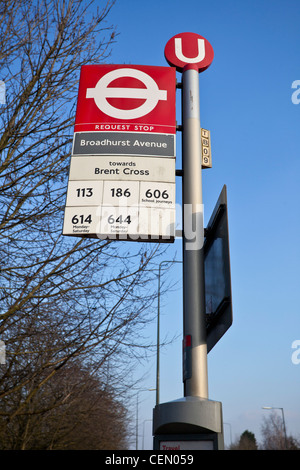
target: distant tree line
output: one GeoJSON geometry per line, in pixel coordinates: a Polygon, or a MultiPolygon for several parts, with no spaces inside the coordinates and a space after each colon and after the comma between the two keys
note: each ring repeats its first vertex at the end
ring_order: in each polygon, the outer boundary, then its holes
{"type": "Polygon", "coordinates": [[[283,426],[282,420],[280,416],[274,412],[271,412],[268,418],[264,418],[261,428],[261,433],[262,439],[261,443],[258,443],[254,434],[248,430],[244,431],[236,441],[229,446],[229,450],[300,450],[300,440],[291,435],[286,435],[283,426]]]}
{"type": "MultiPolygon", "coordinates": [[[[17,410],[17,393],[12,393],[5,401],[5,406],[1,407],[2,415],[0,419],[0,450],[17,450],[21,449],[40,450],[74,450],[127,449],[129,444],[127,422],[128,416],[127,411],[114,390],[100,380],[98,376],[93,376],[89,369],[85,370],[79,361],[72,361],[43,383],[36,393],[32,393],[26,404],[19,393],[19,405],[25,405],[14,415],[7,412],[17,410]]],[[[24,391],[24,397],[28,397],[34,388],[34,378],[24,391]]],[[[40,386],[41,375],[37,374],[36,379],[40,386]]]]}

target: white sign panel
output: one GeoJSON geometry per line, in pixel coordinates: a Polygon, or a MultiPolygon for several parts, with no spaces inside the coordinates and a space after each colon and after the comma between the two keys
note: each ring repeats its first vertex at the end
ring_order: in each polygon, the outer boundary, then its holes
{"type": "Polygon", "coordinates": [[[142,238],[145,238],[148,233],[153,241],[160,239],[165,240],[173,240],[175,236],[175,209],[167,209],[169,210],[155,208],[151,207],[149,208],[143,207],[145,208],[140,208],[139,215],[139,233],[142,238]]]}
{"type": "Polygon", "coordinates": [[[129,158],[123,159],[115,156],[91,157],[73,157],[71,161],[70,180],[68,185],[63,235],[92,237],[138,241],[173,241],[175,237],[175,163],[174,159],[150,158],[129,158]]]}
{"type": "Polygon", "coordinates": [[[142,207],[170,208],[175,208],[175,183],[147,182],[140,182],[140,194],[139,205],[142,207]]]}
{"type": "Polygon", "coordinates": [[[146,181],[169,182],[175,182],[175,160],[162,158],[141,157],[107,156],[97,156],[89,157],[73,156],[71,159],[69,180],[107,180],[146,181]]]}
{"type": "Polygon", "coordinates": [[[67,193],[66,206],[97,206],[102,199],[103,191],[103,181],[69,181],[67,193]]]}
{"type": "Polygon", "coordinates": [[[128,207],[102,206],[101,211],[101,215],[98,236],[100,238],[106,238],[115,239],[117,238],[126,240],[130,239],[134,241],[139,237],[138,223],[139,225],[139,214],[138,207],[128,207]]]}
{"type": "Polygon", "coordinates": [[[102,239],[119,239],[137,241],[173,241],[175,234],[175,210],[168,210],[153,208],[141,208],[137,206],[97,206],[83,206],[81,207],[65,207],[65,214],[63,232],[64,235],[92,237],[102,239]]]}
{"type": "Polygon", "coordinates": [[[161,441],[160,444],[160,450],[213,450],[213,441],[211,440],[195,440],[193,441],[161,441]]]}
{"type": "Polygon", "coordinates": [[[65,207],[64,223],[63,230],[63,235],[82,236],[90,236],[99,233],[99,223],[100,219],[101,207],[95,206],[84,206],[80,207],[65,207]]]}
{"type": "Polygon", "coordinates": [[[104,181],[104,187],[102,205],[117,206],[129,206],[138,205],[139,201],[139,181],[111,181],[104,181]]]}

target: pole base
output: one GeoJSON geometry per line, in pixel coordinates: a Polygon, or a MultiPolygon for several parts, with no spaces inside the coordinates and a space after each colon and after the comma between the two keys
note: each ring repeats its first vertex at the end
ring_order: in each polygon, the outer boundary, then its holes
{"type": "Polygon", "coordinates": [[[154,450],[224,450],[222,410],[222,403],[198,397],[192,397],[188,396],[174,401],[156,405],[153,411],[153,424],[154,450]]]}

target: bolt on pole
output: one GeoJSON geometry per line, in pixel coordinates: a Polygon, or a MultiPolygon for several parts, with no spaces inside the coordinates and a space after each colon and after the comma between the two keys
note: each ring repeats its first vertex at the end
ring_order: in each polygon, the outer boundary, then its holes
{"type": "Polygon", "coordinates": [[[185,378],[184,391],[184,396],[196,396],[208,399],[207,347],[205,317],[204,255],[203,250],[204,235],[203,216],[202,182],[201,133],[200,124],[199,71],[191,67],[187,67],[183,70],[182,79],[182,123],[183,127],[182,140],[183,180],[183,322],[184,338],[191,337],[190,372],[185,378]]]}

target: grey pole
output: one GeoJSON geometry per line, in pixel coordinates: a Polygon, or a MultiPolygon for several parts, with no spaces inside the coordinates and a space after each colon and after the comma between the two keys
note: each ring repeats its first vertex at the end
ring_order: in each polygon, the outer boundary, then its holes
{"type": "Polygon", "coordinates": [[[285,442],[285,447],[287,451],[288,448],[287,441],[287,437],[286,428],[284,414],[283,408],[281,408],[282,413],[283,425],[284,430],[285,442]]]}
{"type": "Polygon", "coordinates": [[[182,123],[183,127],[182,140],[183,173],[183,307],[184,337],[191,335],[191,354],[190,375],[185,378],[184,396],[196,396],[208,399],[207,348],[205,318],[204,258],[203,253],[204,232],[203,221],[202,176],[201,141],[199,87],[199,71],[190,67],[183,69],[182,80],[182,123]],[[192,232],[196,232],[194,240],[191,239],[192,232]]]}
{"type": "Polygon", "coordinates": [[[284,415],[284,411],[282,407],[276,407],[264,406],[266,407],[262,407],[262,409],[272,410],[273,409],[281,410],[282,416],[283,426],[285,442],[285,447],[286,451],[288,449],[287,438],[286,428],[284,415]]]}
{"type": "Polygon", "coordinates": [[[158,281],[158,298],[157,319],[157,343],[156,347],[157,351],[156,366],[156,405],[158,405],[160,400],[160,286],[161,268],[163,264],[176,263],[182,263],[182,261],[164,260],[159,264],[158,281]]]}
{"type": "Polygon", "coordinates": [[[136,450],[138,450],[138,437],[139,419],[138,415],[139,409],[139,393],[146,391],[154,391],[157,389],[152,388],[150,389],[142,389],[138,391],[137,390],[136,409],[136,450]]]}

